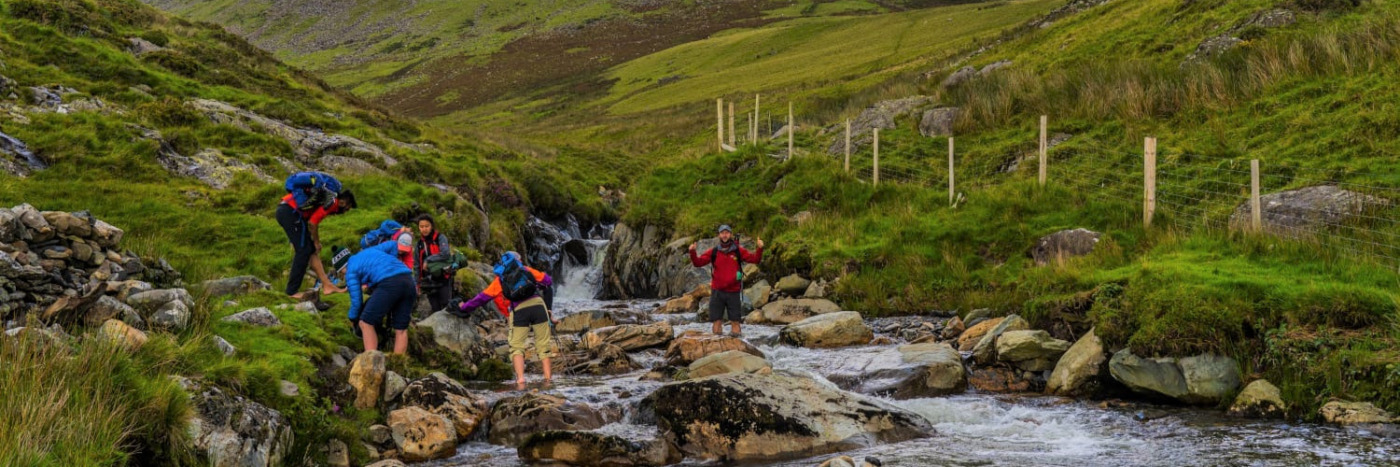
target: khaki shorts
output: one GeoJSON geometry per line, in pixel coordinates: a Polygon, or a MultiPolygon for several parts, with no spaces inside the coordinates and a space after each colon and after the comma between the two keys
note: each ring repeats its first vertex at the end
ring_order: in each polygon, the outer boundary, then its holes
{"type": "Polygon", "coordinates": [[[511,356],[524,355],[527,349],[529,333],[533,332],[537,356],[541,359],[553,357],[551,341],[552,337],[547,310],[543,301],[538,298],[533,298],[519,304],[508,319],[511,324],[508,339],[511,356]]]}

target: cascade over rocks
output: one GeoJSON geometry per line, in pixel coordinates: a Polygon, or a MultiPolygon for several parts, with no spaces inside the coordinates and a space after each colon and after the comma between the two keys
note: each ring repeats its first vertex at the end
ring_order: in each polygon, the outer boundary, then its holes
{"type": "Polygon", "coordinates": [[[768,376],[734,373],[668,384],[658,389],[643,400],[644,411],[651,411],[668,440],[675,443],[689,458],[737,462],[796,458],[873,446],[877,443],[891,443],[935,435],[932,425],[919,415],[861,396],[829,388],[811,379],[781,372],[768,376]]]}
{"type": "Polygon", "coordinates": [[[490,415],[490,431],[488,437],[489,442],[500,445],[517,446],[533,433],[555,430],[592,430],[602,427],[605,423],[603,416],[596,410],[586,404],[571,402],[554,395],[534,393],[499,400],[492,409],[490,415]]]}

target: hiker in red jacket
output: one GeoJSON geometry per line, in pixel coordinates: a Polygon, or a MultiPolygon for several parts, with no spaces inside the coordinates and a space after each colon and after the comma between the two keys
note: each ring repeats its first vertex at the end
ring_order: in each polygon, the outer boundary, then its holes
{"type": "Polygon", "coordinates": [[[757,251],[750,252],[741,247],[728,225],[721,225],[718,232],[719,245],[705,253],[697,255],[696,244],[692,243],[689,248],[690,259],[695,268],[713,264],[709,313],[714,334],[721,335],[723,330],[721,320],[727,317],[731,325],[731,335],[738,338],[741,334],[740,323],[742,319],[742,263],[758,264],[761,260],[764,243],[761,239],[757,239],[757,251]]]}

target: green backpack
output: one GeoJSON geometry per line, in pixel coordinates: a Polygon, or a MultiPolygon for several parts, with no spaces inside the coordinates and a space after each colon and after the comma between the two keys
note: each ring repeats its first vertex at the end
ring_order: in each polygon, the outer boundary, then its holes
{"type": "Polygon", "coordinates": [[[458,250],[452,249],[448,255],[444,255],[444,259],[427,261],[425,267],[429,275],[436,276],[449,276],[454,275],[457,270],[467,265],[468,261],[467,257],[458,250]]]}

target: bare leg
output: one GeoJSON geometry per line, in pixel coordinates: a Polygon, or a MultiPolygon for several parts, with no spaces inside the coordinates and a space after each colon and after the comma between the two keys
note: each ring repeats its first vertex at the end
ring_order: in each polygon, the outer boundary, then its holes
{"type": "Polygon", "coordinates": [[[546,386],[552,382],[552,371],[551,362],[550,358],[542,358],[543,376],[546,386]]]}
{"type": "Polygon", "coordinates": [[[397,354],[405,354],[407,350],[408,340],[407,330],[395,330],[394,353],[397,354]]]}
{"type": "Polygon", "coordinates": [[[741,334],[741,329],[739,321],[730,321],[732,334],[741,334]]]}
{"type": "Polygon", "coordinates": [[[323,295],[329,295],[346,292],[346,290],[338,287],[331,281],[327,275],[318,250],[312,257],[310,263],[313,271],[322,283],[323,295]]]}
{"type": "Polygon", "coordinates": [[[524,375],[525,367],[525,357],[522,355],[514,355],[512,358],[514,368],[516,376],[516,384],[518,390],[524,390],[526,381],[524,375]]]}
{"type": "Polygon", "coordinates": [[[376,332],[374,326],[362,320],[359,324],[362,333],[365,352],[378,349],[378,341],[376,332]]]}
{"type": "Polygon", "coordinates": [[[717,320],[713,322],[712,327],[713,334],[717,335],[721,335],[723,331],[722,322],[717,320]]]}

